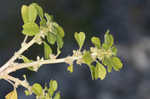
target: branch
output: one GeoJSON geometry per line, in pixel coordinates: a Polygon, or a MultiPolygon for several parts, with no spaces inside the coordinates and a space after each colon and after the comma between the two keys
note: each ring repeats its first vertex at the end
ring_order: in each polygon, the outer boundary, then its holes
{"type": "Polygon", "coordinates": [[[31,90],[31,86],[29,84],[26,80],[23,81],[17,78],[13,77],[9,75],[3,75],[2,79],[9,80],[9,81],[13,81],[13,82],[15,85],[16,88],[17,86],[21,85],[29,90],[31,90]]]}
{"type": "Polygon", "coordinates": [[[22,80],[24,81],[18,79],[18,78],[13,77],[9,75],[8,74],[20,69],[27,68],[33,66],[31,67],[40,68],[37,66],[42,66],[44,64],[48,64],[63,63],[69,63],[70,59],[72,61],[78,60],[83,57],[79,56],[67,56],[69,57],[58,59],[52,59],[35,61],[30,63],[15,63],[11,66],[7,67],[4,71],[0,72],[0,78],[3,79],[7,80],[12,81],[15,83],[16,87],[19,85],[21,85],[29,90],[31,90],[31,85],[30,87],[28,83],[26,80],[22,80]]]}
{"type": "Polygon", "coordinates": [[[68,63],[69,60],[73,61],[78,60],[83,57],[79,56],[78,57],[76,56],[69,56],[69,57],[58,59],[52,59],[44,60],[34,61],[30,63],[21,63],[17,64],[19,63],[14,63],[13,66],[9,67],[4,71],[2,72],[5,72],[7,74],[14,72],[20,69],[27,68],[33,66],[31,67],[39,68],[39,66],[41,66],[45,64],[49,64],[64,63],[68,63]]]}
{"type": "Polygon", "coordinates": [[[26,43],[26,45],[21,47],[20,50],[17,51],[5,64],[0,68],[0,72],[4,71],[7,67],[11,66],[16,59],[25,51],[35,43],[38,41],[36,40],[40,38],[40,37],[43,33],[44,32],[40,32],[38,36],[37,34],[30,42],[26,43]]]}

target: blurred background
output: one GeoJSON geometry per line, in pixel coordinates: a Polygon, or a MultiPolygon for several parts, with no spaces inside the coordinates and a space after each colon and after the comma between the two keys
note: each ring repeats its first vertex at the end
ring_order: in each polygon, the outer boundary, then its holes
{"type": "MultiPolygon", "coordinates": [[[[23,22],[21,18],[20,9],[22,4],[29,4],[35,2],[42,6],[45,12],[52,14],[57,22],[64,28],[66,35],[64,40],[65,44],[62,50],[62,55],[59,57],[64,57],[72,54],[72,49],[77,49],[77,45],[73,37],[74,32],[84,31],[87,37],[86,39],[85,48],[91,47],[90,38],[92,36],[97,36],[103,39],[103,35],[108,28],[114,36],[115,40],[118,50],[118,55],[122,60],[124,64],[123,69],[119,72],[115,72],[109,73],[105,79],[101,81],[101,80],[92,81],[90,73],[88,67],[85,65],[81,66],[75,65],[75,70],[71,75],[67,70],[67,64],[46,65],[40,68],[38,72],[32,72],[25,69],[17,71],[16,73],[12,73],[13,76],[23,79],[22,75],[26,74],[29,82],[32,84],[35,82],[40,83],[43,87],[47,83],[52,79],[58,80],[59,84],[59,89],[61,92],[62,99],[142,99],[150,99],[150,60],[150,0],[1,0],[0,7],[0,66],[4,64],[13,54],[13,53],[19,49],[24,37],[21,33],[21,26],[23,22]]],[[[0,99],[4,99],[5,95],[12,90],[12,86],[4,80],[0,80],[0,99]]],[[[33,58],[39,55],[43,55],[43,48],[36,45],[28,49],[30,50],[24,53],[29,57],[33,58]]],[[[24,95],[24,88],[19,86],[18,90],[19,94],[19,99],[35,99],[33,95],[28,97],[24,95]]]]}

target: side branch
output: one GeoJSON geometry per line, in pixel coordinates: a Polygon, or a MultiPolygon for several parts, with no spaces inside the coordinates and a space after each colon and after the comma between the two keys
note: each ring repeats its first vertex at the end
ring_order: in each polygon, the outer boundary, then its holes
{"type": "Polygon", "coordinates": [[[38,66],[41,66],[45,64],[51,64],[62,63],[66,63],[69,61],[67,60],[72,60],[73,61],[77,60],[81,58],[81,56],[79,57],[72,56],[71,58],[71,56],[69,57],[58,59],[52,59],[44,60],[34,61],[30,63],[18,63],[20,64],[17,63],[13,64],[13,66],[7,68],[4,72],[7,74],[12,73],[10,72],[14,72],[20,69],[31,67],[31,66],[36,68],[37,67],[38,69],[38,66]]]}
{"type": "Polygon", "coordinates": [[[8,80],[13,82],[15,87],[19,86],[20,85],[21,85],[29,90],[31,90],[31,88],[29,84],[26,80],[23,81],[17,78],[13,77],[9,75],[3,75],[2,79],[8,80]]]}
{"type": "Polygon", "coordinates": [[[40,35],[36,35],[30,42],[25,44],[25,46],[22,46],[20,50],[15,53],[14,56],[13,56],[0,68],[0,72],[4,71],[7,67],[11,66],[16,59],[25,51],[35,43],[36,43],[38,38],[40,38],[40,36],[42,33],[42,32],[38,34],[40,35]]]}

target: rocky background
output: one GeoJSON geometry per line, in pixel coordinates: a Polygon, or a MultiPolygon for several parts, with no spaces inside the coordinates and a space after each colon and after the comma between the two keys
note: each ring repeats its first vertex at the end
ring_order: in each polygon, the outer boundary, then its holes
{"type": "MultiPolygon", "coordinates": [[[[20,10],[21,4],[29,4],[32,2],[36,2],[43,7],[45,11],[52,14],[57,22],[62,26],[63,26],[66,33],[65,40],[65,44],[62,50],[63,54],[59,57],[64,57],[71,53],[73,49],[77,49],[77,45],[73,37],[74,32],[84,31],[87,35],[85,48],[91,47],[90,38],[92,36],[98,36],[102,38],[106,30],[109,29],[115,38],[115,42],[119,51],[118,55],[122,60],[124,64],[123,69],[119,72],[112,72],[107,75],[106,79],[102,80],[92,81],[91,78],[90,73],[86,65],[80,66],[76,65],[73,73],[71,74],[66,71],[67,64],[60,64],[43,66],[38,72],[31,72],[27,70],[20,70],[15,73],[11,74],[22,79],[22,75],[25,73],[27,77],[30,84],[37,82],[43,85],[47,82],[47,83],[52,79],[58,80],[59,84],[59,90],[61,91],[62,99],[150,99],[150,60],[150,7],[150,0],[1,0],[0,7],[0,66],[4,64],[13,54],[16,51],[20,48],[20,44],[24,37],[21,33],[23,21],[21,19],[20,10]]],[[[12,86],[4,80],[0,80],[0,99],[4,99],[5,95],[12,90],[12,86]]],[[[35,45],[28,51],[25,54],[33,58],[38,55],[42,55],[42,48],[35,45]]],[[[24,88],[20,87],[18,89],[19,95],[19,99],[34,99],[34,96],[28,97],[24,95],[24,88]]]]}

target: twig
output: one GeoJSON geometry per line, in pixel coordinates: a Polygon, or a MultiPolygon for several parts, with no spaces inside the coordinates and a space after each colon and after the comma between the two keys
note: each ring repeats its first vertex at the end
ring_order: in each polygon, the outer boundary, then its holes
{"type": "Polygon", "coordinates": [[[16,87],[20,85],[21,85],[29,90],[31,90],[31,88],[27,81],[23,80],[25,81],[21,81],[20,79],[13,77],[9,75],[3,75],[3,77],[2,78],[7,80],[12,81],[16,84],[16,87]]]}
{"type": "Polygon", "coordinates": [[[27,46],[22,46],[20,50],[17,50],[19,51],[15,53],[4,65],[0,68],[0,72],[4,71],[4,69],[5,69],[13,64],[14,61],[25,51],[35,43],[36,43],[37,39],[39,38],[42,33],[39,33],[39,35],[36,35],[30,42],[25,45],[27,46]]]}
{"type": "MultiPolygon", "coordinates": [[[[33,66],[34,67],[38,66],[42,66],[44,64],[51,64],[62,63],[66,63],[66,60],[68,60],[68,57],[65,58],[57,59],[51,59],[40,61],[42,60],[36,61],[34,61],[30,63],[21,63],[17,64],[19,63],[13,64],[14,65],[8,68],[4,71],[7,75],[8,74],[20,69],[27,68],[33,66]]],[[[70,58],[74,61],[80,59],[81,57],[82,56],[78,57],[71,56],[73,57],[69,57],[70,58]]]]}

